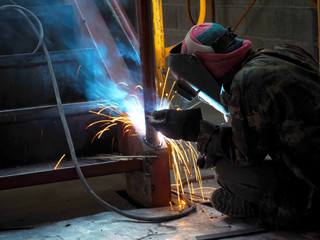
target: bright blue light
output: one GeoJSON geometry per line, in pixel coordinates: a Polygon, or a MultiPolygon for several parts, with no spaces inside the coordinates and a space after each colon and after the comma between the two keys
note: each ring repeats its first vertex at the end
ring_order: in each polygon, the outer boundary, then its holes
{"type": "Polygon", "coordinates": [[[224,106],[206,94],[204,92],[200,91],[198,95],[199,99],[205,103],[209,104],[210,105],[220,112],[224,114],[225,115],[230,115],[230,113],[226,111],[227,110],[223,107],[224,106]]]}
{"type": "MultiPolygon", "coordinates": [[[[198,95],[199,100],[211,106],[217,110],[222,113],[226,116],[230,116],[230,113],[226,111],[226,110],[223,105],[214,99],[212,98],[202,91],[200,91],[199,90],[199,89],[191,84],[188,85],[193,88],[196,91],[199,91],[199,92],[198,95]]],[[[225,91],[224,90],[223,86],[221,89],[221,92],[225,91]]]]}

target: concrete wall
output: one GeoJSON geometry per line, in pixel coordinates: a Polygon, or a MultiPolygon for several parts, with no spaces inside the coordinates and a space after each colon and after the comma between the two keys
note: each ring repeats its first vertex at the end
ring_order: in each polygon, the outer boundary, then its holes
{"type": "MultiPolygon", "coordinates": [[[[316,10],[308,0],[256,0],[256,2],[249,12],[237,28],[236,32],[240,38],[251,40],[253,49],[270,46],[275,43],[282,43],[284,42],[298,45],[302,47],[318,59],[317,26],[317,14],[316,10]]],[[[163,0],[164,24],[166,46],[174,45],[183,40],[186,34],[192,26],[188,19],[186,9],[186,0],[163,0]]],[[[252,0],[215,0],[215,22],[216,22],[226,27],[234,25],[249,5],[252,0]]],[[[205,104],[201,103],[198,107],[201,107],[203,115],[205,119],[215,123],[219,123],[224,122],[222,115],[205,104]]],[[[189,108],[194,102],[188,103],[180,97],[176,96],[173,102],[174,107],[179,107],[183,109],[189,108]]],[[[190,0],[191,12],[194,20],[197,21],[199,10],[199,0],[190,0]]],[[[169,74],[169,87],[173,82],[173,76],[169,74]]],[[[209,21],[209,11],[207,8],[206,21],[209,21]]]]}
{"type": "MultiPolygon", "coordinates": [[[[254,49],[269,46],[275,43],[280,43],[285,42],[295,44],[301,46],[314,56],[318,56],[317,31],[317,12],[309,0],[257,0],[255,4],[237,28],[236,32],[240,38],[248,39],[252,41],[254,49]]],[[[188,19],[186,9],[186,0],[163,0],[164,22],[166,47],[177,43],[183,39],[185,35],[192,26],[188,19]]],[[[225,27],[234,25],[252,0],[215,0],[215,21],[225,27]]],[[[194,19],[197,20],[199,9],[199,0],[190,0],[191,12],[194,19]]],[[[209,14],[207,8],[207,14],[206,21],[209,21],[209,14]]]]}

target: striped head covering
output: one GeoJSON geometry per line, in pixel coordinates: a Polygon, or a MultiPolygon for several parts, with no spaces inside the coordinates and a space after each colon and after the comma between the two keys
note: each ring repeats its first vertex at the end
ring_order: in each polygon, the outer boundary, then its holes
{"type": "Polygon", "coordinates": [[[251,42],[247,40],[243,40],[235,37],[237,36],[233,33],[230,28],[226,28],[216,23],[205,23],[193,26],[187,34],[182,44],[181,51],[183,53],[188,53],[195,54],[211,73],[216,78],[220,78],[231,70],[239,63],[244,60],[245,56],[251,48],[251,42]]]}

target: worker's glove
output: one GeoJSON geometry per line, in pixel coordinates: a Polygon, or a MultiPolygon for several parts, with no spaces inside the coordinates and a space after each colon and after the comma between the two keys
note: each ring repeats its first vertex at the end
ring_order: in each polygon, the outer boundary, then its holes
{"type": "Polygon", "coordinates": [[[215,166],[217,161],[218,160],[214,158],[209,154],[202,154],[197,160],[197,165],[200,169],[207,168],[211,168],[215,166]]]}
{"type": "Polygon", "coordinates": [[[197,166],[202,169],[203,168],[205,167],[206,161],[205,155],[201,155],[197,160],[197,166]]]}
{"type": "Polygon", "coordinates": [[[169,138],[176,139],[182,139],[188,141],[197,141],[200,129],[200,123],[202,119],[201,108],[196,109],[184,110],[179,111],[170,109],[165,110],[155,111],[151,116],[149,115],[146,116],[146,120],[158,131],[164,135],[169,138]]]}

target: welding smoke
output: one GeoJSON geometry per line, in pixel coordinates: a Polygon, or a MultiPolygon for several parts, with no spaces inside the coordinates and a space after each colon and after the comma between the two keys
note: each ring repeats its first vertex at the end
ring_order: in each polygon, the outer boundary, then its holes
{"type": "MultiPolygon", "coordinates": [[[[70,5],[57,6],[53,5],[48,7],[27,7],[38,16],[44,27],[44,41],[50,53],[59,87],[63,103],[91,101],[102,101],[115,104],[118,110],[127,114],[141,135],[145,135],[145,124],[143,96],[143,90],[134,86],[141,85],[141,64],[139,56],[136,51],[120,28],[118,23],[112,14],[108,14],[105,22],[112,35],[113,40],[116,44],[117,49],[108,49],[104,43],[94,41],[92,37],[84,34],[82,29],[86,27],[85,21],[81,22],[76,21],[76,15],[74,6],[70,5]],[[115,69],[123,69],[124,74],[117,72],[118,79],[111,79],[109,72],[115,69]],[[115,56],[123,62],[123,68],[115,65],[115,56]],[[121,82],[126,84],[116,84],[121,82]]],[[[32,52],[38,40],[30,27],[21,16],[18,16],[9,10],[1,15],[0,28],[3,37],[0,39],[2,55],[23,54],[32,52]]],[[[42,105],[55,104],[54,95],[48,71],[44,62],[43,70],[36,73],[28,72],[28,78],[23,84],[24,91],[30,92],[27,97],[37,97],[42,105]]],[[[96,32],[103,32],[105,28],[97,23],[92,28],[96,32]]],[[[35,57],[41,59],[42,53],[36,53],[35,57]]],[[[24,99],[20,102],[32,103],[28,99],[24,99]]],[[[6,93],[0,90],[1,96],[6,97],[6,93]]],[[[168,107],[163,99],[162,108],[168,107]]],[[[123,3],[130,5],[130,0],[123,3]]]]}

